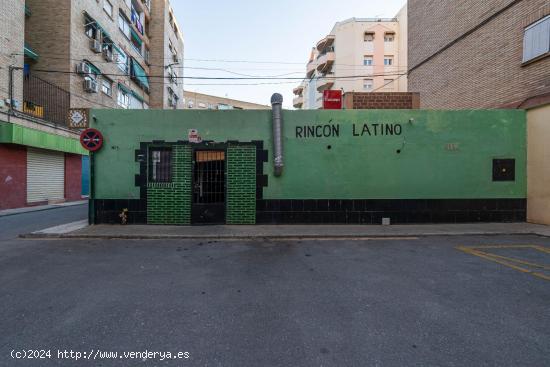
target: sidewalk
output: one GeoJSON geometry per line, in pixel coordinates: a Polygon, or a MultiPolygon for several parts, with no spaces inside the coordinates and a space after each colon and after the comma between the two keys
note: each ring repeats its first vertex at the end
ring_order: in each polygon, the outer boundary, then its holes
{"type": "Polygon", "coordinates": [[[80,201],[68,202],[64,203],[47,205],[28,207],[18,208],[14,209],[0,210],[0,217],[15,215],[33,212],[37,212],[59,208],[86,204],[89,201],[85,200],[80,201]]]}
{"type": "Polygon", "coordinates": [[[87,226],[85,222],[76,222],[21,236],[25,238],[62,238],[85,239],[214,239],[218,240],[237,239],[274,238],[287,239],[328,238],[414,237],[421,236],[452,236],[475,235],[518,235],[533,234],[550,237],[550,226],[522,223],[492,223],[456,224],[400,225],[383,226],[379,225],[276,225],[218,226],[183,226],[129,225],[125,226],[117,225],[103,225],[87,226]]]}

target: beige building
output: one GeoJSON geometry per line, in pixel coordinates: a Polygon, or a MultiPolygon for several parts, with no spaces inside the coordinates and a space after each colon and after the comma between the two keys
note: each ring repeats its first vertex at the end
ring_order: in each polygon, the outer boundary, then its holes
{"type": "Polygon", "coordinates": [[[271,106],[247,102],[223,97],[219,97],[195,92],[185,91],[184,96],[185,109],[206,109],[229,110],[235,109],[238,110],[258,110],[271,109],[271,106]]]}
{"type": "Polygon", "coordinates": [[[30,15],[26,18],[25,35],[26,43],[36,56],[26,58],[28,69],[32,75],[67,90],[70,94],[70,107],[133,108],[170,108],[183,107],[178,101],[181,97],[183,90],[182,76],[183,38],[167,0],[26,0],[30,15]],[[173,54],[173,58],[166,58],[167,54],[173,54]],[[172,90],[171,98],[167,97],[172,90]]]}
{"type": "Polygon", "coordinates": [[[410,0],[408,8],[409,24],[408,28],[409,44],[409,89],[414,92],[420,92],[421,108],[441,109],[521,108],[527,110],[528,147],[527,178],[527,217],[530,222],[550,224],[550,152],[548,148],[550,136],[550,3],[546,0],[512,1],[505,0],[463,1],[460,7],[453,0],[441,0],[434,3],[421,0],[410,0]]]}
{"type": "Polygon", "coordinates": [[[294,89],[295,98],[293,102],[294,107],[305,109],[317,109],[322,107],[322,99],[323,91],[329,89],[347,92],[403,92],[407,90],[406,75],[407,64],[406,39],[406,7],[396,18],[386,19],[372,19],[354,18],[336,23],[331,32],[313,47],[306,69],[306,77],[302,83],[294,89]]]}

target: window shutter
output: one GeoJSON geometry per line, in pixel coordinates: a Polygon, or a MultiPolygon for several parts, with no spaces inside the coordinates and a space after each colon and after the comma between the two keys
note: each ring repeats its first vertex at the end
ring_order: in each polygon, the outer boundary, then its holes
{"type": "Polygon", "coordinates": [[[550,52],[550,16],[547,16],[529,27],[525,30],[524,39],[524,43],[523,62],[529,61],[547,53],[550,52]]]}

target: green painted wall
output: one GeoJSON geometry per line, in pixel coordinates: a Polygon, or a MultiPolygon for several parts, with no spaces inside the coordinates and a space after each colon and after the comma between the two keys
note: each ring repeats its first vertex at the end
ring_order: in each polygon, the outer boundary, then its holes
{"type": "Polygon", "coordinates": [[[5,143],[23,145],[38,148],[76,154],[83,155],[88,155],[87,151],[83,149],[78,139],[73,139],[49,133],[10,123],[0,121],[0,143],[5,143]]]}
{"type": "Polygon", "coordinates": [[[98,119],[91,124],[102,132],[105,138],[105,147],[96,154],[96,199],[139,198],[139,189],[134,186],[134,177],[139,171],[138,163],[134,162],[134,151],[139,148],[139,143],[160,140],[170,141],[187,140],[188,129],[196,128],[204,140],[223,142],[230,140],[246,141],[263,140],[269,152],[269,162],[264,165],[264,171],[269,174],[269,186],[264,189],[264,199],[310,199],[337,198],[341,199],[488,198],[526,198],[526,135],[525,112],[518,110],[437,111],[413,110],[284,111],[284,142],[285,168],[282,177],[277,178],[272,175],[271,111],[170,111],[152,110],[146,111],[94,110],[93,114],[98,119]],[[516,158],[516,182],[492,182],[492,158],[516,158]],[[300,126],[333,124],[339,126],[339,137],[296,138],[296,128],[300,126]],[[385,136],[375,135],[353,136],[353,125],[360,134],[364,123],[371,124],[384,123],[401,124],[402,135],[385,136]]]}

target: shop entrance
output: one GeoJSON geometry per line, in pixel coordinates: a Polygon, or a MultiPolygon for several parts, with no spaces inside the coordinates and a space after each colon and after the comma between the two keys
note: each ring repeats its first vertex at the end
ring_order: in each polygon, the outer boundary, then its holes
{"type": "Polygon", "coordinates": [[[225,150],[200,150],[198,149],[193,151],[193,179],[192,224],[225,224],[226,191],[226,154],[225,150]]]}

